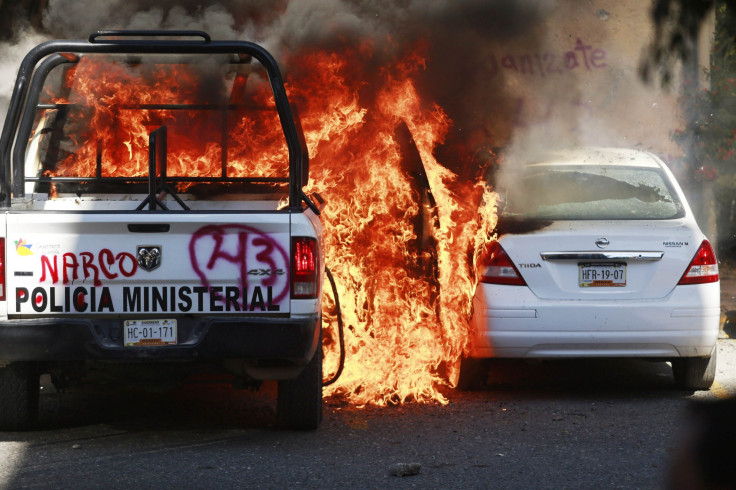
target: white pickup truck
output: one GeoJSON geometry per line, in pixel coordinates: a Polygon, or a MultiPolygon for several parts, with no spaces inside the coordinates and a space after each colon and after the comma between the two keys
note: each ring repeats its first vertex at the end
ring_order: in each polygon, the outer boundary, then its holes
{"type": "Polygon", "coordinates": [[[30,51],[21,64],[0,142],[0,430],[31,428],[38,419],[39,376],[47,372],[55,383],[64,384],[94,368],[115,366],[117,372],[179,368],[188,374],[194,367],[223,369],[254,380],[278,380],[278,423],[285,428],[315,429],[322,420],[321,300],[324,266],[322,227],[319,218],[322,199],[302,192],[308,178],[308,153],[274,58],[260,46],[242,41],[214,41],[202,31],[97,31],[87,40],[60,40],[43,43],[30,51]]]}

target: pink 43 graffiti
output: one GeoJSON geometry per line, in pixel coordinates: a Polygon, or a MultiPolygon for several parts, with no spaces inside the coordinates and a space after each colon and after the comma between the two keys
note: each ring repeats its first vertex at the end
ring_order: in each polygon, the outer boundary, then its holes
{"type": "Polygon", "coordinates": [[[201,228],[192,235],[189,245],[189,253],[192,268],[199,278],[203,286],[207,288],[211,294],[220,295],[219,289],[212,284],[230,281],[235,274],[244,299],[252,305],[264,302],[263,289],[265,287],[268,305],[279,303],[289,295],[289,256],[287,250],[272,236],[250,226],[233,224],[209,225],[201,228]]]}

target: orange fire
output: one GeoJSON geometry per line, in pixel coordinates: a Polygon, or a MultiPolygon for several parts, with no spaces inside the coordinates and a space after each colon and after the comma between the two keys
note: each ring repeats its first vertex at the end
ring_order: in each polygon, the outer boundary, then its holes
{"type": "MultiPolygon", "coordinates": [[[[310,181],[306,192],[318,192],[328,203],[321,216],[325,227],[326,262],[337,283],[345,330],[346,363],[339,380],[325,389],[325,394],[338,396],[356,405],[416,402],[448,402],[438,388],[451,382],[456,362],[467,347],[471,301],[476,283],[472,263],[495,227],[495,197],[482,182],[462,181],[435,157],[435,150],[443,144],[453,123],[442,108],[421,98],[414,77],[425,67],[421,44],[399,61],[372,71],[369,83],[357,60],[372,58],[372,46],[367,44],[341,52],[316,51],[292,56],[288,63],[287,91],[293,104],[297,106],[310,156],[310,181]]],[[[147,75],[148,84],[117,65],[107,68],[83,59],[67,73],[67,84],[75,84],[68,101],[88,109],[71,117],[83,117],[95,138],[77,142],[82,147],[51,172],[55,175],[94,175],[98,148],[102,148],[103,175],[146,176],[148,171],[148,134],[164,123],[169,130],[168,175],[218,175],[224,158],[233,176],[286,176],[286,149],[278,122],[210,110],[206,117],[155,105],[202,103],[202,82],[183,65],[159,65],[147,75]],[[149,104],[144,111],[127,109],[135,104],[149,104]],[[187,126],[194,140],[176,131],[187,126]],[[231,128],[223,142],[222,127],[231,128]]],[[[327,287],[325,302],[325,377],[336,371],[339,357],[334,302],[327,287]]],[[[256,77],[234,77],[231,86],[259,85],[257,104],[268,105],[268,86],[256,77]]],[[[216,107],[220,94],[215,89],[211,104],[216,107]]],[[[225,103],[243,103],[236,96],[225,103]]]]}

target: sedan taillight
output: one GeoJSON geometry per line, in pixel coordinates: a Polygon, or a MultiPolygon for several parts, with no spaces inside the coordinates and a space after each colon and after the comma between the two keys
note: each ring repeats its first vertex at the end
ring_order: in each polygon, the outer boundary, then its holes
{"type": "Polygon", "coordinates": [[[318,291],[318,266],[317,243],[316,238],[306,237],[292,237],[292,272],[291,276],[292,298],[297,299],[313,299],[317,297],[318,291]]]}
{"type": "Polygon", "coordinates": [[[713,248],[707,240],[704,240],[695,255],[688,267],[688,268],[678,284],[680,285],[693,284],[699,284],[715,282],[719,281],[719,274],[717,260],[713,248]]]}
{"type": "Polygon", "coordinates": [[[480,260],[480,282],[491,284],[512,285],[525,286],[526,284],[508,255],[498,241],[493,241],[487,248],[480,260]]]}

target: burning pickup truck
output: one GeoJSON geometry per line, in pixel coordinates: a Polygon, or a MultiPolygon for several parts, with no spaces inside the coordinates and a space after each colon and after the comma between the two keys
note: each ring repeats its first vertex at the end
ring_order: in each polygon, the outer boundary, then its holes
{"type": "Polygon", "coordinates": [[[163,364],[188,370],[194,366],[222,368],[258,380],[278,380],[278,419],[280,426],[314,430],[322,419],[322,357],[320,316],[324,266],[323,237],[319,216],[323,201],[302,191],[308,180],[308,152],[275,59],[259,45],[238,41],[214,41],[202,31],[98,31],[87,40],[48,41],[31,50],[21,64],[0,144],[0,429],[31,428],[38,416],[39,376],[47,372],[55,383],[64,384],[90,365],[153,371],[163,364]]]}

